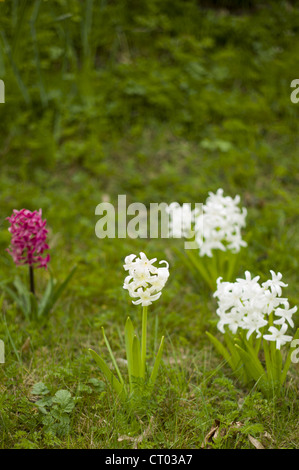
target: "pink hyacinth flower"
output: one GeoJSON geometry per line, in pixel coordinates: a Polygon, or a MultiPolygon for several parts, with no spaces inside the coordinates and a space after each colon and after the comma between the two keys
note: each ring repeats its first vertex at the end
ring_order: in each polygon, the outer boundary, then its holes
{"type": "Polygon", "coordinates": [[[42,220],[42,210],[32,212],[26,209],[19,210],[13,210],[12,216],[7,218],[11,225],[8,229],[12,236],[11,241],[11,246],[7,250],[10,254],[17,265],[25,265],[25,264],[39,268],[43,267],[47,269],[47,265],[50,260],[49,254],[42,256],[45,250],[50,249],[46,241],[48,230],[45,228],[46,220],[42,220]]]}

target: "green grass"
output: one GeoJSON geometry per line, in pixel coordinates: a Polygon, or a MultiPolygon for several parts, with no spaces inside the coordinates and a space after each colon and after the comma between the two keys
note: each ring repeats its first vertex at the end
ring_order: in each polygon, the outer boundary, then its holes
{"type": "MultiPolygon", "coordinates": [[[[299,237],[298,154],[298,105],[290,102],[290,83],[296,76],[299,11],[296,3],[268,2],[257,8],[257,2],[243,2],[241,10],[229,1],[219,9],[194,1],[147,1],[145,7],[134,1],[110,2],[38,1],[17,1],[0,3],[0,78],[5,81],[6,103],[0,105],[0,189],[0,281],[20,275],[26,283],[27,269],[15,267],[6,250],[10,240],[6,219],[14,208],[42,209],[50,230],[51,269],[61,282],[75,263],[79,267],[69,287],[44,325],[27,321],[9,298],[4,297],[2,312],[7,323],[0,321],[0,337],[5,343],[5,364],[0,364],[0,448],[200,448],[213,425],[216,432],[204,446],[220,448],[254,448],[250,435],[267,448],[298,448],[298,364],[292,364],[283,397],[266,400],[254,387],[242,388],[208,341],[206,329],[217,335],[215,303],[205,284],[195,279],[175,252],[181,248],[181,240],[145,239],[98,239],[95,234],[95,206],[105,199],[117,205],[117,195],[125,193],[130,202],[204,202],[208,193],[222,187],[227,195],[239,194],[248,211],[247,226],[243,234],[249,245],[240,258],[239,274],[247,269],[265,279],[271,269],[282,272],[290,305],[299,305],[298,282],[299,237]],[[125,356],[124,327],[128,314],[140,331],[142,310],[132,304],[122,285],[125,274],[122,264],[126,255],[141,252],[170,262],[170,277],[159,300],[153,305],[148,314],[149,351],[157,350],[161,336],[165,335],[163,362],[155,393],[133,403],[134,413],[116,400],[87,351],[90,347],[109,359],[101,331],[103,325],[120,367],[125,356]],[[74,407],[67,413],[51,400],[59,390],[69,390],[74,407]],[[49,405],[43,414],[33,387],[41,381],[48,389],[49,405]],[[29,346],[22,348],[29,337],[29,346]]],[[[44,270],[36,280],[37,291],[42,293],[48,278],[44,270]]],[[[299,324],[298,314],[294,315],[296,328],[299,324]]]]}

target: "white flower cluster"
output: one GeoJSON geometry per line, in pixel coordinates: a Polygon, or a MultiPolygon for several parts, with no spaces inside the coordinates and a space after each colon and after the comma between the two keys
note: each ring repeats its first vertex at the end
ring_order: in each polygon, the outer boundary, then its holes
{"type": "Polygon", "coordinates": [[[234,335],[239,328],[247,330],[247,340],[255,332],[258,339],[261,335],[260,329],[268,325],[270,334],[264,334],[263,338],[267,340],[276,342],[276,348],[278,349],[286,343],[292,340],[292,336],[286,334],[289,325],[294,328],[294,323],[291,316],[297,311],[297,307],[290,308],[288,299],[281,297],[282,291],[282,287],[288,286],[281,281],[282,275],[271,270],[272,278],[261,284],[258,283],[259,275],[252,279],[249,271],[245,271],[245,279],[236,279],[235,283],[227,282],[222,282],[222,278],[217,278],[217,289],[214,294],[214,297],[218,298],[218,305],[217,314],[220,318],[217,327],[223,333],[225,333],[225,324],[234,335]],[[273,324],[269,325],[269,315],[273,313],[273,324]]]}
{"type": "Polygon", "coordinates": [[[156,258],[149,260],[145,254],[141,252],[139,258],[132,254],[126,257],[125,260],[124,269],[129,272],[129,275],[125,278],[123,287],[128,290],[129,294],[132,298],[136,298],[139,299],[131,302],[136,305],[141,304],[142,306],[146,306],[150,305],[161,296],[161,292],[169,276],[169,264],[165,261],[160,261],[158,264],[165,263],[165,266],[156,268],[153,264],[158,259],[156,258]]]}
{"type": "Polygon", "coordinates": [[[167,214],[168,212],[169,218],[169,235],[175,238],[183,238],[181,237],[189,238],[191,234],[192,226],[196,218],[196,212],[191,210],[191,204],[187,203],[181,205],[176,202],[172,202],[166,209],[167,214]]]}
{"type": "Polygon", "coordinates": [[[240,247],[248,245],[242,239],[241,232],[241,228],[246,225],[245,221],[247,213],[246,207],[241,209],[237,206],[240,202],[240,196],[236,195],[234,199],[229,196],[223,196],[223,189],[219,188],[215,194],[210,192],[205,204],[204,203],[202,213],[197,217],[195,226],[196,240],[199,246],[200,256],[206,255],[212,258],[212,249],[218,249],[224,251],[229,250],[235,253],[240,251],[240,247]]]}
{"type": "Polygon", "coordinates": [[[200,257],[205,255],[212,257],[212,250],[220,250],[224,251],[229,250],[235,253],[240,251],[241,246],[247,246],[246,242],[242,239],[241,230],[246,224],[245,220],[247,215],[247,210],[238,206],[240,202],[240,196],[236,195],[234,199],[229,196],[223,196],[223,189],[219,188],[216,193],[209,192],[209,195],[206,200],[201,209],[197,208],[192,211],[187,204],[180,206],[176,203],[171,204],[168,209],[170,217],[170,233],[175,237],[183,236],[189,238],[192,230],[195,235],[195,240],[199,248],[200,257]],[[192,221],[194,226],[191,228],[192,221]]]}

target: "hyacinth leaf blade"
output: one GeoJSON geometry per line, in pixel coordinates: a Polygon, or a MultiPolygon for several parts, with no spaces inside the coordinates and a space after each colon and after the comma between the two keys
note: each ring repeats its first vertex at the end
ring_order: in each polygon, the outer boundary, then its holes
{"type": "Polygon", "coordinates": [[[143,306],[142,321],[142,329],[141,348],[141,374],[143,378],[145,378],[146,358],[146,353],[147,325],[147,306],[143,306]]]}
{"type": "MultiPolygon", "coordinates": [[[[192,262],[191,260],[192,254],[189,252],[192,250],[186,250],[187,255],[182,253],[180,249],[179,251],[177,248],[174,248],[174,250],[178,255],[180,258],[184,263],[193,273],[196,277],[198,275],[199,269],[197,269],[195,264],[192,259],[192,262]]],[[[204,274],[202,274],[202,277],[204,277],[204,274]]]]}
{"type": "Polygon", "coordinates": [[[252,336],[248,339],[246,338],[245,331],[243,331],[239,338],[244,350],[247,350],[251,356],[257,360],[259,363],[258,356],[258,352],[254,346],[253,345],[251,339],[252,341],[252,336]]]}
{"type": "MultiPolygon", "coordinates": [[[[269,378],[272,384],[281,383],[281,377],[282,359],[280,350],[276,350],[276,345],[274,341],[269,341],[269,345],[265,340],[264,345],[265,356],[268,358],[267,371],[269,367],[269,378]]],[[[273,311],[269,316],[269,326],[273,326],[273,311]]]]}
{"type": "Polygon", "coordinates": [[[161,361],[163,351],[164,341],[164,336],[162,336],[160,344],[153,368],[151,374],[149,381],[151,385],[155,385],[154,384],[156,380],[159,368],[161,361]]]}
{"type": "Polygon", "coordinates": [[[276,355],[275,359],[276,377],[276,381],[279,383],[281,383],[282,365],[282,354],[280,350],[277,350],[275,351],[276,355]]]}
{"type": "Polygon", "coordinates": [[[275,390],[277,391],[282,383],[281,378],[281,368],[282,360],[280,351],[274,351],[274,358],[271,353],[270,346],[268,342],[264,338],[263,343],[263,347],[265,362],[267,386],[264,392],[270,396],[272,391],[272,395],[275,390]],[[277,367],[276,363],[278,354],[281,356],[278,360],[281,365],[277,367]]]}
{"type": "Polygon", "coordinates": [[[132,359],[133,357],[132,366],[133,364],[132,371],[132,376],[137,378],[141,378],[142,376],[141,366],[140,347],[140,342],[137,336],[138,335],[134,335],[132,345],[132,359]]]}
{"type": "Polygon", "coordinates": [[[43,308],[40,308],[39,312],[39,316],[45,315],[49,313],[49,312],[55,305],[72,278],[78,266],[74,266],[62,283],[58,284],[56,288],[54,287],[55,285],[54,280],[51,273],[52,281],[52,283],[49,287],[48,293],[44,292],[47,296],[44,301],[43,306],[43,308]]]}
{"type": "Polygon", "coordinates": [[[59,298],[69,283],[76,269],[76,265],[63,282],[54,289],[54,280],[52,274],[48,282],[44,294],[39,302],[36,297],[21,280],[18,276],[14,279],[13,284],[15,290],[12,289],[4,283],[2,288],[18,306],[22,311],[27,319],[39,319],[43,316],[46,316],[53,308],[59,298]]]}
{"type": "Polygon", "coordinates": [[[191,253],[191,250],[186,250],[186,253],[190,261],[191,261],[202,277],[211,289],[214,289],[214,279],[216,282],[216,279],[211,278],[211,274],[207,272],[201,261],[201,260],[194,256],[194,253],[191,253]]]}
{"type": "Polygon", "coordinates": [[[50,301],[53,293],[53,289],[54,283],[52,275],[50,275],[50,278],[47,284],[45,291],[41,300],[39,304],[38,315],[38,317],[40,317],[48,312],[50,308],[50,301]]]}
{"type": "Polygon", "coordinates": [[[275,381],[274,380],[273,369],[272,363],[269,346],[268,342],[264,339],[263,340],[263,348],[265,360],[266,367],[268,380],[271,382],[275,381]]]}
{"type": "MultiPolygon", "coordinates": [[[[275,366],[274,368],[275,363],[276,351],[276,346],[275,341],[270,341],[269,344],[270,351],[271,361],[273,365],[273,375],[274,379],[276,375],[275,366]]],[[[269,318],[268,323],[270,327],[273,326],[273,312],[271,312],[269,316],[269,318]]]]}
{"type": "Polygon", "coordinates": [[[239,259],[239,253],[229,253],[228,257],[227,255],[226,258],[226,263],[225,280],[230,281],[231,281],[235,273],[236,266],[237,262],[239,259]]]}
{"type": "Polygon", "coordinates": [[[5,327],[5,331],[8,338],[19,363],[21,364],[21,358],[16,346],[10,333],[5,316],[4,314],[3,316],[3,322],[5,327]]]}
{"type": "MultiPolygon", "coordinates": [[[[281,376],[280,377],[281,384],[283,384],[285,382],[287,374],[291,364],[291,360],[292,354],[296,346],[292,347],[290,347],[286,358],[285,361],[281,376]]],[[[299,339],[299,328],[298,328],[293,338],[293,341],[299,339]]]]}
{"type": "Polygon", "coordinates": [[[30,292],[18,276],[14,279],[13,285],[15,286],[15,287],[17,291],[19,300],[19,304],[23,312],[27,318],[29,318],[31,311],[31,305],[30,292]]]}
{"type": "Polygon", "coordinates": [[[259,333],[261,333],[259,338],[256,338],[255,344],[254,347],[255,354],[258,356],[260,351],[263,338],[263,333],[264,335],[265,328],[262,328],[262,331],[259,333]]]}
{"type": "Polygon", "coordinates": [[[129,382],[130,380],[130,386],[132,385],[133,365],[133,358],[132,354],[133,354],[132,350],[133,344],[134,330],[134,326],[129,316],[126,321],[125,328],[125,343],[127,360],[128,368],[129,382]]]}
{"type": "Polygon", "coordinates": [[[237,347],[241,357],[251,379],[255,381],[258,385],[260,387],[265,390],[267,389],[267,384],[266,375],[265,371],[260,362],[257,358],[236,344],[236,349],[237,347]]]}
{"type": "MultiPolygon", "coordinates": [[[[255,364],[255,368],[260,371],[260,372],[265,378],[266,379],[267,378],[266,373],[258,356],[259,354],[259,350],[256,346],[256,345],[251,344],[251,342],[252,336],[248,341],[245,335],[245,331],[244,334],[240,334],[238,346],[246,352],[248,353],[251,358],[251,363],[255,364]]],[[[249,374],[249,379],[253,376],[249,369],[249,367],[246,367],[247,364],[245,363],[245,369],[249,374]]],[[[261,338],[258,338],[258,342],[259,340],[261,338]]]]}
{"type": "Polygon", "coordinates": [[[88,349],[89,352],[99,367],[101,371],[117,394],[118,395],[122,398],[125,398],[125,391],[123,385],[119,381],[114,375],[103,359],[94,351],[92,349],[88,349]]]}
{"type": "Polygon", "coordinates": [[[120,381],[122,385],[124,385],[124,381],[120,371],[113,353],[109,342],[105,334],[104,329],[102,326],[102,331],[104,340],[110,355],[111,359],[116,371],[120,381]]]}
{"type": "Polygon", "coordinates": [[[219,354],[223,357],[233,370],[234,370],[234,363],[229,352],[217,338],[210,333],[208,332],[206,332],[207,335],[212,343],[215,347],[219,354]]]}
{"type": "Polygon", "coordinates": [[[3,289],[19,307],[27,318],[28,314],[28,310],[26,308],[26,304],[24,304],[23,299],[19,297],[15,291],[6,285],[4,283],[2,286],[3,289]]]}
{"type": "Polygon", "coordinates": [[[224,339],[231,356],[232,365],[232,369],[239,379],[245,384],[248,382],[248,378],[246,372],[246,370],[243,365],[242,360],[235,345],[238,340],[238,338],[232,338],[230,334],[227,331],[224,335],[224,339]]]}

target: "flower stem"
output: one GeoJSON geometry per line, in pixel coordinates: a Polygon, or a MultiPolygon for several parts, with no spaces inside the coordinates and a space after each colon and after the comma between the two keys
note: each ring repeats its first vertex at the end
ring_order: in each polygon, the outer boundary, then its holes
{"type": "Polygon", "coordinates": [[[33,265],[29,265],[29,272],[30,286],[30,290],[33,294],[34,296],[35,294],[34,277],[33,265]]]}
{"type": "Polygon", "coordinates": [[[146,354],[146,345],[147,325],[147,306],[143,306],[142,323],[142,332],[141,351],[141,374],[142,378],[145,378],[145,374],[146,354]]]}

